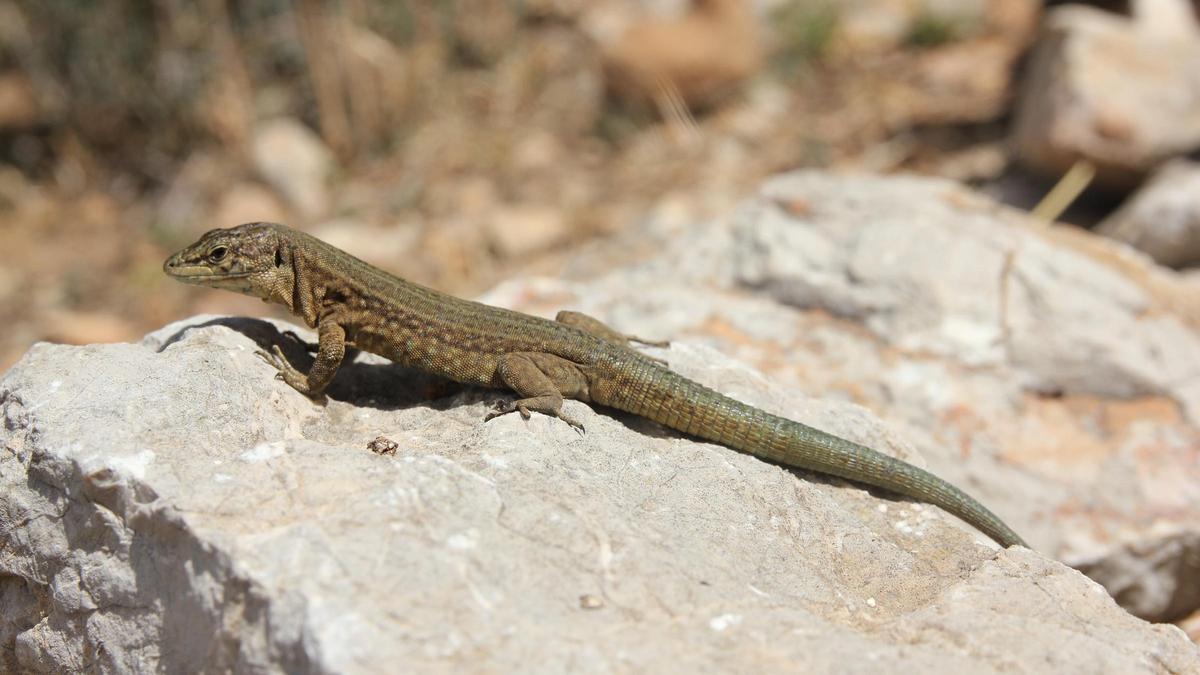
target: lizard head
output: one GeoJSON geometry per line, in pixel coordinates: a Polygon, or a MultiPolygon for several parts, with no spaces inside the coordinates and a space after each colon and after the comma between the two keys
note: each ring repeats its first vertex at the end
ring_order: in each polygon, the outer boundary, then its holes
{"type": "Polygon", "coordinates": [[[277,289],[290,288],[291,267],[287,261],[291,255],[284,249],[281,224],[256,222],[225,229],[214,229],[201,236],[199,240],[169,257],[163,265],[164,272],[169,276],[184,283],[226,289],[271,300],[277,289]]]}

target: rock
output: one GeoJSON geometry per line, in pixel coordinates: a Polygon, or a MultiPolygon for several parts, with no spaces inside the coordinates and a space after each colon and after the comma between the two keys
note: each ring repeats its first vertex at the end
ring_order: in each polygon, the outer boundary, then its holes
{"type": "Polygon", "coordinates": [[[1200,32],[1185,0],[1158,0],[1133,4],[1138,13],[1131,19],[1081,5],[1057,6],[1048,12],[1031,61],[1022,97],[1015,116],[1014,144],[1022,160],[1032,169],[1056,177],[1081,158],[1096,164],[1098,182],[1126,189],[1166,159],[1200,148],[1200,47],[1200,32]],[[1158,19],[1166,6],[1174,6],[1171,22],[1158,19]]]}
{"type": "Polygon", "coordinates": [[[1075,251],[1033,228],[1024,213],[1005,209],[947,181],[915,178],[841,178],[805,171],[767,182],[758,201],[743,211],[736,229],[740,279],[781,301],[803,307],[818,307],[856,320],[899,349],[943,355],[969,365],[1013,368],[1035,391],[1112,396],[1166,395],[1175,399],[1193,421],[1200,422],[1200,392],[1194,384],[1200,376],[1200,336],[1183,318],[1155,312],[1164,304],[1150,278],[1178,287],[1164,272],[1147,263],[1110,263],[1104,256],[1120,257],[1120,252],[1075,251]]]}
{"type": "Polygon", "coordinates": [[[1147,254],[1160,264],[1175,267],[1200,264],[1200,161],[1176,160],[1164,166],[1122,206],[1097,227],[1097,232],[1128,244],[1147,254]]]}
{"type": "Polygon", "coordinates": [[[693,108],[713,105],[737,89],[762,67],[763,53],[755,17],[749,2],[742,0],[696,0],[687,12],[672,18],[646,18],[633,22],[616,38],[603,44],[604,69],[609,89],[620,98],[639,105],[665,101],[677,96],[686,105],[693,108]]]}
{"type": "MultiPolygon", "coordinates": [[[[166,327],[137,344],[74,347],[38,344],[0,382],[0,544],[5,552],[0,589],[3,670],[68,671],[85,661],[104,671],[194,671],[383,672],[391,670],[523,670],[532,662],[547,671],[838,670],[852,664],[863,670],[980,672],[1058,670],[1104,673],[1188,672],[1200,668],[1200,651],[1175,627],[1148,624],[1120,610],[1096,583],[1027,549],[998,550],[935,509],[880,498],[852,485],[794,474],[748,456],[569,402],[566,408],[589,426],[585,436],[544,415],[481,422],[492,394],[469,391],[429,405],[420,393],[424,380],[365,354],[342,370],[325,404],[316,404],[277,381],[253,350],[280,341],[279,325],[257,320],[200,317],[166,327]],[[375,454],[365,446],[380,435],[397,444],[395,455],[375,454]]],[[[911,455],[899,438],[859,407],[798,398],[712,350],[684,342],[662,353],[684,371],[746,400],[893,452],[911,455]]]]}
{"type": "Polygon", "coordinates": [[[1155,621],[1173,621],[1182,619],[1200,607],[1200,530],[1193,529],[1174,532],[1130,543],[1099,558],[1072,561],[1071,565],[1106,587],[1119,603],[1137,616],[1155,621]]]}
{"type": "Polygon", "coordinates": [[[1129,9],[1131,13],[1146,30],[1155,34],[1174,39],[1189,40],[1200,38],[1200,24],[1198,24],[1197,7],[1194,0],[1128,0],[1129,9]]]}
{"type": "Polygon", "coordinates": [[[330,202],[326,183],[333,168],[332,154],[317,135],[305,125],[291,118],[277,118],[260,124],[254,131],[251,152],[255,167],[262,178],[279,192],[303,218],[312,219],[319,217],[328,211],[330,202]]]}

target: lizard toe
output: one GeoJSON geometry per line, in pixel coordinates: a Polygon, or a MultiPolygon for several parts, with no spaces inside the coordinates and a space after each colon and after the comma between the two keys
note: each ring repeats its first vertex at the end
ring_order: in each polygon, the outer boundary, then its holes
{"type": "Polygon", "coordinates": [[[566,423],[582,436],[586,433],[584,425],[572,417],[565,414],[560,411],[556,416],[561,420],[566,423]]]}
{"type": "Polygon", "coordinates": [[[263,350],[256,350],[254,354],[270,365],[278,370],[279,366],[273,355],[263,350]]]}

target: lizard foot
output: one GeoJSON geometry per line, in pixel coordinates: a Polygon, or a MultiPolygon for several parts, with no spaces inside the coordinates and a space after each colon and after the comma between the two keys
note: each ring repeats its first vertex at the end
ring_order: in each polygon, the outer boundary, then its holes
{"type": "Polygon", "coordinates": [[[571,417],[566,415],[560,411],[555,415],[561,420],[565,422],[569,425],[582,436],[586,434],[586,430],[583,424],[571,417]]]}
{"type": "Polygon", "coordinates": [[[256,350],[255,355],[277,370],[275,379],[282,380],[302,393],[311,396],[306,376],[292,366],[285,356],[279,345],[273,345],[271,353],[261,350],[256,350]]]}
{"type": "Polygon", "coordinates": [[[492,405],[484,420],[486,422],[501,416],[515,412],[519,412],[524,419],[529,419],[531,415],[529,410],[516,401],[510,400],[496,400],[492,405]]]}
{"type": "MultiPolygon", "coordinates": [[[[531,411],[519,401],[499,400],[494,403],[491,410],[485,417],[485,422],[513,412],[519,412],[524,420],[528,420],[531,416],[531,411]]],[[[538,411],[558,418],[565,422],[582,435],[586,433],[584,425],[573,418],[559,411],[550,412],[538,411]]]]}

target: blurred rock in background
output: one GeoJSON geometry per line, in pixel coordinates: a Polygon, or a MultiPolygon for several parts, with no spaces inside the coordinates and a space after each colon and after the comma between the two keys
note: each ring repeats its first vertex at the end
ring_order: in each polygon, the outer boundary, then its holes
{"type": "Polygon", "coordinates": [[[1120,208],[1099,225],[1097,232],[1126,243],[1147,254],[1160,264],[1172,267],[1180,267],[1200,265],[1200,163],[1177,158],[1155,172],[1139,190],[1120,208]]]}
{"type": "Polygon", "coordinates": [[[1132,0],[1132,16],[1126,17],[1081,5],[1065,5],[1048,12],[1032,56],[1020,106],[1016,110],[1014,141],[1018,155],[1029,168],[1048,175],[1060,174],[1081,158],[1096,165],[1098,182],[1127,189],[1169,158],[1200,148],[1200,28],[1189,0],[1132,0]]]}

